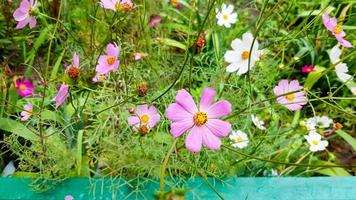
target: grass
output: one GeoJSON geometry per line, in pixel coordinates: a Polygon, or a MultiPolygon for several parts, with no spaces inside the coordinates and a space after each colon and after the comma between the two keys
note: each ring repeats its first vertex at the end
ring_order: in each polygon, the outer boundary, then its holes
{"type": "MultiPolygon", "coordinates": [[[[348,40],[355,44],[355,5],[350,2],[322,1],[238,1],[234,3],[239,20],[229,29],[216,25],[215,10],[224,2],[212,0],[181,1],[183,7],[179,11],[165,1],[134,1],[135,7],[130,13],[116,12],[101,8],[96,1],[84,0],[68,0],[58,4],[41,1],[37,28],[31,29],[14,30],[15,22],[11,15],[19,4],[7,0],[0,8],[0,60],[1,64],[0,87],[0,117],[16,120],[24,125],[39,137],[39,141],[31,141],[5,131],[0,132],[1,138],[0,168],[4,167],[9,160],[15,160],[17,171],[14,176],[40,177],[39,189],[43,190],[51,187],[47,180],[56,182],[71,177],[119,177],[134,178],[138,177],[155,178],[165,176],[183,178],[193,176],[213,177],[236,176],[261,176],[275,169],[282,176],[355,175],[355,162],[346,155],[355,155],[354,143],[355,133],[356,114],[354,107],[355,98],[349,90],[349,85],[339,81],[330,62],[327,51],[336,44],[336,40],[328,34],[321,21],[321,15],[326,9],[343,21],[348,40]],[[165,110],[174,100],[177,90],[184,88],[190,92],[197,102],[202,91],[207,86],[215,88],[221,98],[228,100],[233,106],[232,115],[227,118],[234,130],[242,130],[248,134],[250,142],[247,148],[240,150],[233,150],[229,139],[224,137],[222,150],[212,151],[205,148],[200,152],[194,154],[185,149],[183,136],[172,146],[174,139],[169,132],[170,123],[165,117],[165,110]],[[228,74],[225,70],[224,54],[230,47],[231,41],[248,31],[252,33],[265,51],[264,58],[245,75],[228,74]],[[347,141],[335,134],[326,137],[330,144],[326,151],[311,154],[304,138],[308,131],[299,123],[309,117],[325,115],[343,125],[347,141]],[[281,79],[298,80],[308,88],[309,103],[299,112],[291,112],[277,103],[273,89],[281,79]],[[145,102],[156,106],[162,120],[145,137],[133,132],[127,122],[128,110],[145,102]],[[119,71],[109,75],[105,81],[96,84],[92,82],[97,61],[108,42],[115,42],[121,46],[119,71]],[[45,81],[46,85],[37,85],[37,94],[29,98],[19,97],[12,83],[13,79],[23,75],[37,81],[45,81]],[[50,99],[56,95],[58,87],[63,81],[70,85],[70,96],[60,108],[55,110],[50,99]],[[71,80],[63,71],[71,62],[74,51],[80,55],[81,74],[77,80],[71,80]],[[26,102],[32,102],[35,107],[34,115],[29,122],[20,122],[19,113],[26,102]],[[300,68],[307,64],[316,65],[326,70],[308,76],[300,73],[300,68]],[[257,114],[266,124],[267,130],[262,131],[253,126],[250,114],[257,114]],[[155,29],[150,28],[147,21],[153,13],[162,16],[162,23],[155,29]],[[206,36],[205,48],[198,50],[194,45],[201,32],[206,36]],[[147,52],[149,56],[140,61],[135,61],[132,56],[136,52],[147,52]],[[324,170],[332,165],[343,165],[339,170],[324,170]],[[147,91],[142,91],[142,84],[147,84],[147,91]],[[165,154],[172,148],[170,156],[165,154]],[[166,168],[161,168],[164,161],[166,168]]],[[[342,55],[343,60],[349,67],[349,74],[355,75],[355,48],[345,49],[342,55]]]]}

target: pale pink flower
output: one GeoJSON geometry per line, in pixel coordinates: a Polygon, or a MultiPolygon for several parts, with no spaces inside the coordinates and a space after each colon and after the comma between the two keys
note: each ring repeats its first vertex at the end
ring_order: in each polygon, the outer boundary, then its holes
{"type": "Polygon", "coordinates": [[[15,87],[18,92],[20,96],[25,97],[32,95],[35,93],[34,90],[35,86],[32,84],[32,80],[28,80],[24,77],[20,80],[16,80],[15,83],[15,87]]]}
{"type": "Polygon", "coordinates": [[[60,87],[60,88],[56,96],[57,97],[54,97],[51,101],[57,102],[56,103],[55,109],[57,109],[65,100],[68,96],[68,92],[69,86],[65,84],[62,84],[60,87]]]}
{"type": "Polygon", "coordinates": [[[15,19],[15,20],[19,22],[16,27],[16,29],[20,29],[24,27],[28,24],[29,24],[30,29],[34,28],[35,27],[37,22],[35,17],[33,14],[34,9],[37,7],[37,1],[35,0],[22,0],[20,4],[19,8],[17,8],[13,14],[13,16],[15,19]]]}
{"type": "Polygon", "coordinates": [[[109,9],[114,11],[118,11],[122,10],[125,11],[129,11],[133,8],[133,4],[131,0],[101,0],[100,2],[100,6],[106,9],[109,9]]]}
{"type": "Polygon", "coordinates": [[[139,130],[142,134],[146,134],[149,130],[149,129],[153,128],[160,119],[160,115],[159,115],[155,106],[149,106],[146,104],[137,107],[134,112],[135,116],[132,116],[128,117],[128,124],[132,126],[135,131],[139,130]]]}
{"type": "Polygon", "coordinates": [[[65,71],[68,72],[68,71],[71,67],[78,68],[79,68],[79,57],[77,53],[75,52],[74,51],[73,58],[73,63],[67,66],[65,71]]]}
{"type": "Polygon", "coordinates": [[[335,37],[340,45],[341,45],[348,48],[352,47],[352,44],[343,38],[346,36],[346,35],[341,26],[337,24],[337,20],[335,17],[331,18],[327,15],[329,14],[324,13],[322,17],[322,19],[323,23],[327,30],[329,30],[335,37]]]}
{"type": "Polygon", "coordinates": [[[74,79],[78,77],[80,72],[79,63],[79,57],[76,52],[75,52],[73,56],[73,63],[67,66],[65,72],[66,73],[70,76],[69,77],[74,79]]]}
{"type": "Polygon", "coordinates": [[[134,54],[135,58],[136,61],[140,60],[149,55],[146,53],[140,52],[138,52],[134,54]]]}
{"type": "Polygon", "coordinates": [[[21,117],[21,121],[27,121],[32,115],[33,109],[33,105],[30,103],[24,105],[24,110],[20,113],[21,117]]]}
{"type": "Polygon", "coordinates": [[[217,101],[216,103],[212,104],[216,96],[216,91],[212,88],[208,87],[203,90],[199,106],[197,107],[191,95],[184,89],[178,91],[175,103],[170,104],[166,111],[167,118],[172,122],[170,130],[171,134],[176,138],[180,136],[185,132],[189,130],[189,132],[185,140],[185,144],[187,149],[192,152],[198,152],[201,150],[201,146],[203,145],[212,150],[220,149],[221,143],[220,138],[228,136],[232,129],[230,123],[217,119],[229,114],[232,110],[231,105],[228,101],[224,100],[217,101]]]}
{"type": "Polygon", "coordinates": [[[74,200],[74,197],[71,195],[66,195],[64,199],[65,200],[74,200]]]}
{"type": "Polygon", "coordinates": [[[100,82],[106,79],[107,75],[105,74],[96,74],[95,78],[94,76],[92,80],[94,82],[100,82]]]}
{"type": "Polygon", "coordinates": [[[149,19],[149,23],[150,27],[155,29],[156,28],[161,24],[161,17],[158,15],[151,15],[149,19]]]}
{"type": "Polygon", "coordinates": [[[279,97],[277,99],[278,103],[282,105],[292,111],[298,110],[302,109],[303,105],[307,104],[307,98],[305,95],[304,91],[300,91],[304,88],[298,84],[300,83],[296,80],[294,80],[289,83],[289,81],[285,79],[283,81],[282,79],[274,89],[274,94],[279,97]],[[295,90],[295,93],[291,93],[294,92],[295,90]]]}
{"type": "Polygon", "coordinates": [[[107,74],[111,71],[116,71],[118,70],[119,62],[118,58],[120,51],[120,47],[115,44],[113,44],[109,43],[106,47],[107,54],[105,55],[101,55],[99,58],[96,68],[97,75],[106,74],[107,74]]]}

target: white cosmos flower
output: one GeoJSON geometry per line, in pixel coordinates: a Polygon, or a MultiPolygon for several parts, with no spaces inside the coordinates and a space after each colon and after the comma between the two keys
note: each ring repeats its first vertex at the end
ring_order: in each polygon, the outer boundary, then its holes
{"type": "Polygon", "coordinates": [[[265,127],[265,123],[256,116],[255,115],[251,115],[251,118],[253,123],[257,128],[261,130],[265,130],[266,129],[265,127]]]}
{"type": "Polygon", "coordinates": [[[348,68],[346,64],[344,63],[340,63],[335,66],[335,71],[339,79],[343,82],[345,82],[353,78],[352,77],[352,76],[348,74],[348,68]]]}
{"type": "Polygon", "coordinates": [[[343,82],[345,82],[351,79],[352,77],[352,76],[348,74],[348,68],[346,64],[347,63],[341,63],[343,62],[337,63],[340,61],[341,51],[341,50],[338,45],[336,45],[330,50],[329,55],[330,59],[333,64],[339,63],[335,66],[335,71],[339,79],[343,82]]]}
{"type": "Polygon", "coordinates": [[[356,96],[356,86],[352,87],[350,89],[352,93],[352,94],[356,96]]]}
{"type": "Polygon", "coordinates": [[[255,40],[251,53],[250,51],[252,43],[254,38],[252,34],[248,32],[242,35],[242,40],[238,38],[232,41],[231,46],[233,50],[229,50],[225,53],[224,58],[227,63],[231,64],[227,66],[226,71],[231,73],[232,72],[236,72],[236,70],[238,75],[240,75],[245,74],[248,70],[248,66],[249,58],[250,56],[250,69],[254,68],[255,62],[260,60],[260,56],[263,52],[260,50],[258,50],[259,44],[257,40],[255,40]]]}
{"type": "Polygon", "coordinates": [[[229,137],[232,141],[232,146],[236,148],[240,148],[241,149],[247,147],[248,145],[249,140],[247,134],[239,130],[235,131],[233,131],[232,134],[229,135],[229,137]]]}
{"type": "Polygon", "coordinates": [[[231,5],[222,4],[222,7],[220,12],[217,8],[216,10],[217,14],[216,15],[217,21],[218,19],[217,24],[220,26],[224,26],[228,28],[230,28],[232,23],[233,24],[236,23],[237,19],[237,15],[234,11],[233,13],[234,7],[235,6],[231,5]]]}
{"type": "Polygon", "coordinates": [[[326,116],[315,116],[317,117],[310,118],[307,120],[306,125],[307,129],[310,130],[315,130],[316,127],[321,128],[326,128],[330,127],[331,124],[333,124],[333,120],[330,118],[326,116]]]}
{"type": "Polygon", "coordinates": [[[324,140],[320,140],[322,139],[320,134],[319,134],[314,131],[310,131],[308,135],[304,136],[308,143],[309,143],[309,147],[310,151],[314,152],[321,151],[325,150],[328,145],[328,141],[324,140]]]}

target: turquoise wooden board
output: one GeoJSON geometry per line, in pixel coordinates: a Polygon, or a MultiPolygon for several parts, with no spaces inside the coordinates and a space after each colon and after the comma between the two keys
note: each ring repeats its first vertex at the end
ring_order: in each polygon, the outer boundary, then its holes
{"type": "MultiPolygon", "coordinates": [[[[222,182],[212,178],[208,180],[219,192],[225,199],[230,200],[248,199],[255,200],[356,200],[356,177],[328,177],[294,178],[290,177],[280,178],[241,178],[240,177],[226,179],[222,182]]],[[[128,180],[122,179],[116,179],[112,180],[106,179],[82,179],[78,178],[66,180],[49,192],[39,194],[32,191],[28,184],[31,184],[31,179],[9,178],[0,178],[0,200],[7,200],[19,199],[30,200],[63,200],[66,195],[72,195],[75,200],[90,200],[135,199],[154,199],[154,193],[158,188],[159,185],[157,180],[139,179],[128,180]]],[[[190,189],[187,195],[187,199],[219,199],[216,195],[200,177],[185,181],[173,180],[168,181],[170,186],[175,186],[190,189]]]]}

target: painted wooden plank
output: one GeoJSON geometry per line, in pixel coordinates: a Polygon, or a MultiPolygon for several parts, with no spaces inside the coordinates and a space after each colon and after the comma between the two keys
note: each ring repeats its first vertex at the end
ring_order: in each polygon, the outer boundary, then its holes
{"type": "MultiPolygon", "coordinates": [[[[288,177],[282,178],[237,178],[231,178],[220,181],[209,177],[209,182],[213,185],[225,199],[230,200],[240,199],[263,200],[356,200],[356,177],[323,177],[301,178],[288,177]]],[[[29,186],[31,179],[8,178],[0,178],[0,200],[7,200],[19,199],[24,200],[62,200],[67,195],[72,195],[75,200],[90,200],[135,199],[154,199],[154,193],[158,188],[158,181],[147,179],[134,179],[130,180],[120,179],[83,179],[77,178],[73,179],[69,179],[57,185],[53,190],[43,193],[37,193],[31,190],[29,186]]],[[[170,179],[168,182],[167,190],[171,186],[183,188],[188,188],[187,199],[219,199],[216,195],[201,178],[197,177],[186,181],[170,179]]]]}

